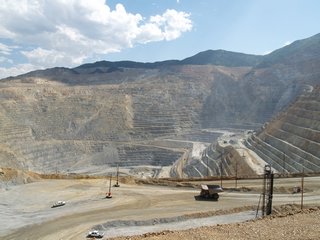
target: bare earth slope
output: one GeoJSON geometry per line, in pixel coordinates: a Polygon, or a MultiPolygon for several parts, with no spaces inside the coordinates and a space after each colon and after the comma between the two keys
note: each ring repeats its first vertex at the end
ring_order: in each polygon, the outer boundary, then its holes
{"type": "Polygon", "coordinates": [[[277,216],[260,220],[237,224],[231,224],[214,226],[197,228],[191,230],[179,231],[166,231],[158,233],[150,233],[139,236],[116,238],[112,238],[115,240],[122,240],[126,239],[135,240],[145,239],[156,240],[170,240],[187,239],[191,240],[195,239],[200,240],[210,239],[221,240],[229,239],[240,240],[248,240],[263,239],[276,240],[280,239],[301,240],[305,239],[314,240],[319,239],[320,233],[320,210],[316,208],[308,210],[305,210],[295,214],[290,214],[281,216],[277,216]]]}

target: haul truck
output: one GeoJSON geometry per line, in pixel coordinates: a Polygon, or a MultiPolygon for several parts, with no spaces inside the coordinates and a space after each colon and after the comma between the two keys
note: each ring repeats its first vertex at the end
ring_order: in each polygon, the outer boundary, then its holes
{"type": "Polygon", "coordinates": [[[199,196],[197,197],[205,200],[209,200],[218,201],[219,197],[219,193],[224,191],[223,190],[219,185],[201,185],[201,191],[199,196]]]}

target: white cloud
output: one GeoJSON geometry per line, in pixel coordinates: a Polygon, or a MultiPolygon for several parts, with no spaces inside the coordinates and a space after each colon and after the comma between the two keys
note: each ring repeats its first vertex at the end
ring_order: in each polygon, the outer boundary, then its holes
{"type": "Polygon", "coordinates": [[[85,56],[80,57],[80,54],[71,56],[67,53],[65,52],[61,52],[54,50],[48,50],[40,48],[37,48],[31,51],[22,51],[22,54],[26,56],[29,60],[31,62],[36,65],[44,67],[57,66],[58,66],[62,63],[66,64],[68,63],[72,65],[77,65],[82,63],[82,62],[85,58],[85,56]]]}
{"type": "Polygon", "coordinates": [[[37,66],[30,64],[19,64],[13,67],[6,68],[0,67],[0,79],[10,76],[15,76],[26,73],[27,72],[42,68],[41,66],[37,66]]]}
{"type": "MultiPolygon", "coordinates": [[[[55,0],[50,1],[42,0],[0,0],[0,42],[2,38],[9,39],[16,44],[24,47],[22,54],[29,60],[28,64],[46,67],[61,65],[66,66],[73,66],[77,64],[81,64],[84,60],[97,55],[121,51],[123,49],[132,47],[138,44],[142,44],[154,41],[169,41],[179,38],[181,34],[192,29],[192,24],[189,14],[170,9],[166,10],[162,15],[153,16],[146,18],[139,14],[128,13],[123,5],[117,4],[114,10],[110,9],[105,0],[55,0]]],[[[0,53],[9,55],[11,49],[0,43],[0,53]]]]}
{"type": "Polygon", "coordinates": [[[1,43],[0,41],[0,55],[10,55],[11,51],[12,51],[12,47],[6,45],[1,43]]]}
{"type": "Polygon", "coordinates": [[[145,43],[153,41],[157,41],[166,40],[168,41],[176,39],[181,36],[182,33],[191,30],[192,26],[191,20],[189,18],[189,14],[182,12],[178,12],[174,10],[168,10],[162,15],[158,15],[150,17],[150,20],[145,24],[141,26],[139,30],[139,34],[137,34],[136,42],[145,43]]]}
{"type": "Polygon", "coordinates": [[[162,34],[164,39],[169,41],[177,38],[180,37],[181,33],[183,32],[190,31],[192,27],[191,21],[190,21],[189,17],[190,15],[186,13],[182,12],[178,12],[174,10],[167,10],[163,15],[159,15],[153,16],[150,18],[150,22],[158,27],[162,34]]]}

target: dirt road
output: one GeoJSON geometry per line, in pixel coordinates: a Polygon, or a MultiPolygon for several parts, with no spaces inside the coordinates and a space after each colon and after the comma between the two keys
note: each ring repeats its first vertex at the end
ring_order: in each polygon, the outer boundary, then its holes
{"type": "MultiPolygon", "coordinates": [[[[254,191],[248,192],[226,192],[222,193],[218,202],[202,201],[195,201],[194,196],[199,194],[199,189],[187,188],[176,188],[161,186],[126,184],[121,183],[121,188],[113,188],[113,199],[104,199],[107,188],[107,180],[92,179],[90,180],[45,180],[25,185],[14,186],[6,190],[0,190],[0,209],[1,213],[0,226],[0,239],[42,239],[46,240],[67,239],[85,239],[86,234],[93,226],[112,222],[116,224],[122,221],[136,222],[151,221],[155,219],[175,219],[179,221],[179,217],[190,214],[206,213],[216,211],[231,213],[227,211],[236,208],[254,211],[258,203],[260,194],[261,180],[246,180],[238,181],[238,188],[245,187],[254,191]],[[52,209],[50,205],[59,200],[66,200],[66,206],[52,209]]],[[[300,195],[290,193],[290,189],[300,183],[300,179],[275,179],[275,186],[274,205],[291,203],[300,204],[300,195]]],[[[306,191],[304,195],[304,204],[311,204],[320,203],[320,177],[305,178],[306,191]]],[[[224,187],[234,187],[234,181],[224,181],[224,187]]],[[[138,231],[143,225],[135,227],[138,231]]]]}

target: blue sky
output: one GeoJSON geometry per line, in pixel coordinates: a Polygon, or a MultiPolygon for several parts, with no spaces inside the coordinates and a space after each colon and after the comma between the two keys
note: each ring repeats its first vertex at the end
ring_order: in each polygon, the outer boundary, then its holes
{"type": "Polygon", "coordinates": [[[221,49],[252,54],[266,54],[299,39],[307,38],[320,32],[320,1],[316,0],[144,0],[6,0],[0,0],[0,78],[24,73],[33,70],[59,66],[74,67],[84,63],[106,60],[112,61],[129,60],[145,62],[150,62],[174,59],[184,59],[204,50],[213,49],[221,49]]]}

